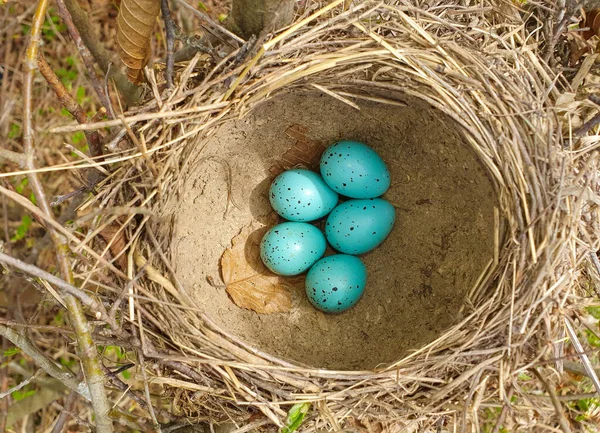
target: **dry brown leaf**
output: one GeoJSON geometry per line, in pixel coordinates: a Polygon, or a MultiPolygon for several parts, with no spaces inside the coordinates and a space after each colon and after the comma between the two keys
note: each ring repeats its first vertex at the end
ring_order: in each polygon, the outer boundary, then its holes
{"type": "Polygon", "coordinates": [[[127,269],[127,258],[125,254],[121,254],[124,250],[127,244],[124,232],[122,229],[120,232],[121,226],[115,222],[102,229],[103,230],[99,233],[106,243],[110,245],[109,249],[113,257],[120,255],[116,261],[119,267],[123,270],[127,269]]]}
{"type": "Polygon", "coordinates": [[[122,0],[117,19],[117,45],[120,58],[127,67],[127,74],[129,79],[136,84],[140,83],[143,77],[142,70],[146,65],[151,53],[150,39],[155,26],[156,20],[160,12],[160,0],[122,0]]]}
{"type": "Polygon", "coordinates": [[[286,170],[293,168],[301,167],[309,169],[314,169],[318,168],[319,162],[321,157],[326,147],[320,142],[309,139],[305,134],[309,131],[306,127],[296,124],[294,124],[286,129],[285,134],[296,141],[294,145],[284,153],[280,159],[270,168],[270,173],[275,176],[286,170]]]}
{"type": "Polygon", "coordinates": [[[584,31],[583,34],[584,39],[589,39],[595,35],[600,36],[600,9],[591,9],[593,10],[586,11],[586,15],[582,27],[589,28],[589,30],[584,31]]]}
{"type": "Polygon", "coordinates": [[[290,286],[282,282],[280,277],[270,272],[264,265],[260,257],[260,241],[268,228],[257,222],[254,222],[244,228],[232,240],[231,246],[225,250],[221,258],[221,269],[227,292],[238,307],[249,309],[261,314],[290,311],[292,306],[291,299],[290,286]]]}

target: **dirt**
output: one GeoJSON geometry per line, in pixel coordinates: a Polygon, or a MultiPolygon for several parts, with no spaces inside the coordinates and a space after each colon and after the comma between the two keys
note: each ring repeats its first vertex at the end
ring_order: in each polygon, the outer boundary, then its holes
{"type": "Polygon", "coordinates": [[[483,168],[451,120],[422,102],[405,98],[406,107],[362,101],[360,111],[323,94],[288,94],[265,102],[244,118],[226,123],[210,138],[188,174],[185,185],[168,211],[175,214],[171,253],[178,277],[193,290],[199,304],[212,319],[248,342],[274,355],[306,365],[334,369],[370,369],[390,363],[432,341],[461,318],[458,312],[469,291],[493,254],[493,208],[496,203],[494,189],[483,168]],[[224,288],[208,284],[207,278],[220,282],[219,258],[241,228],[254,220],[263,220],[270,210],[266,193],[269,185],[269,167],[295,142],[284,133],[293,124],[305,125],[308,137],[328,144],[340,139],[360,140],[375,148],[389,165],[393,184],[384,197],[396,206],[397,220],[391,235],[380,247],[362,257],[369,272],[365,295],[353,309],[338,315],[324,315],[310,305],[301,289],[294,292],[292,312],[261,315],[237,307],[228,297],[224,288]],[[232,171],[231,188],[234,202],[240,209],[231,205],[227,213],[228,166],[232,171]]]}

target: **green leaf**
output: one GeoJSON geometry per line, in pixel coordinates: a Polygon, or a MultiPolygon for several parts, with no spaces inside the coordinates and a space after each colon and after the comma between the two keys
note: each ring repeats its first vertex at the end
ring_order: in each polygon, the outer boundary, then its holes
{"type": "Polygon", "coordinates": [[[600,337],[599,337],[593,332],[589,330],[585,330],[584,332],[586,336],[588,342],[591,346],[596,347],[600,347],[600,337]]]}
{"type": "Polygon", "coordinates": [[[126,370],[121,373],[123,377],[123,378],[127,380],[131,378],[131,373],[128,371],[126,370]]]}
{"type": "Polygon", "coordinates": [[[21,134],[21,127],[17,124],[15,123],[11,123],[9,128],[8,137],[10,139],[14,139],[18,138],[21,134]]]}
{"type": "Polygon", "coordinates": [[[80,143],[85,141],[85,135],[82,131],[78,131],[73,134],[72,141],[75,146],[79,145],[80,143]]]}
{"type": "Polygon", "coordinates": [[[28,184],[28,178],[24,177],[15,187],[15,189],[18,194],[22,194],[24,190],[24,189],[28,184]]]}
{"type": "Polygon", "coordinates": [[[600,320],[600,306],[590,306],[585,308],[585,311],[590,314],[590,315],[596,319],[600,320]]]}
{"type": "Polygon", "coordinates": [[[20,349],[17,347],[11,347],[13,348],[9,348],[3,352],[3,356],[6,357],[7,357],[20,353],[20,349]]]}
{"type": "Polygon", "coordinates": [[[11,394],[12,398],[16,401],[19,401],[31,396],[35,394],[37,392],[34,390],[17,390],[19,391],[15,391],[11,394]]]}
{"type": "Polygon", "coordinates": [[[15,234],[11,239],[12,242],[16,242],[26,237],[28,231],[30,227],[32,222],[32,218],[28,215],[23,215],[21,219],[21,223],[20,224],[17,228],[15,234]]]}
{"type": "Polygon", "coordinates": [[[225,14],[221,13],[223,14],[219,14],[218,18],[219,22],[223,23],[226,20],[228,16],[229,15],[225,14]]]}
{"type": "Polygon", "coordinates": [[[282,433],[292,433],[298,429],[303,421],[310,408],[310,403],[297,403],[289,410],[287,418],[286,425],[282,430],[282,433]]]}
{"type": "Polygon", "coordinates": [[[199,0],[198,5],[199,8],[205,10],[203,11],[207,11],[209,10],[207,6],[201,1],[200,2],[199,0]]]}
{"type": "Polygon", "coordinates": [[[77,102],[81,105],[85,102],[86,98],[86,90],[83,86],[79,86],[77,89],[76,94],[76,98],[77,102]]]}
{"type": "Polygon", "coordinates": [[[522,372],[518,374],[518,379],[520,380],[527,381],[532,379],[532,377],[523,372],[522,372]]]}

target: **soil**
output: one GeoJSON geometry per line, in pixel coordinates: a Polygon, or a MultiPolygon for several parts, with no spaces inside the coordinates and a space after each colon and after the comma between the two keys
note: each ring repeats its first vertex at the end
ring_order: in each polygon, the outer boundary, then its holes
{"type": "Polygon", "coordinates": [[[184,187],[168,209],[175,218],[171,249],[173,264],[181,281],[193,290],[199,304],[214,321],[256,347],[282,358],[313,367],[360,370],[370,369],[390,363],[434,340],[460,319],[459,310],[467,295],[493,254],[493,209],[497,201],[494,189],[483,167],[467,144],[453,121],[421,101],[404,98],[406,107],[363,101],[358,110],[326,95],[310,93],[293,93],[264,102],[244,118],[226,123],[198,148],[203,148],[187,177],[184,187]],[[384,197],[396,205],[397,219],[391,235],[380,247],[362,257],[369,271],[366,292],[355,308],[341,314],[327,315],[316,310],[309,304],[302,288],[293,293],[292,312],[261,315],[236,307],[222,288],[208,284],[207,278],[220,281],[219,259],[233,237],[254,219],[261,221],[271,211],[266,193],[269,186],[269,167],[295,142],[284,133],[294,123],[307,127],[307,137],[328,144],[341,139],[361,140],[376,149],[390,167],[393,184],[384,197]],[[228,192],[228,165],[232,172],[231,187],[233,199],[240,209],[233,207],[226,213],[228,192]]]}

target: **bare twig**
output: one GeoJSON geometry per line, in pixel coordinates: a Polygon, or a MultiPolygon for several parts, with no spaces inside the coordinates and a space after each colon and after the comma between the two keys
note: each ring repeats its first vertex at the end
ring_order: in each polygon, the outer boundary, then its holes
{"type": "Polygon", "coordinates": [[[0,393],[0,399],[2,399],[7,396],[21,389],[26,386],[34,380],[36,379],[36,378],[42,370],[40,370],[42,369],[38,370],[32,375],[28,378],[24,380],[17,385],[12,388],[0,393]]]}
{"type": "Polygon", "coordinates": [[[52,433],[62,433],[64,430],[64,426],[70,415],[71,409],[75,402],[77,398],[78,394],[73,392],[66,397],[63,407],[51,432],[52,433]]]}
{"type": "MultiPolygon", "coordinates": [[[[116,86],[123,95],[128,104],[136,103],[138,97],[138,89],[130,83],[125,75],[120,72],[117,68],[111,68],[111,56],[101,43],[89,20],[87,15],[76,0],[63,0],[65,5],[71,16],[72,20],[80,35],[81,39],[96,61],[103,72],[110,75],[115,81],[116,86]]],[[[108,113],[112,112],[109,108],[108,113]]]]}
{"type": "Polygon", "coordinates": [[[560,402],[557,398],[556,392],[545,379],[536,368],[531,369],[532,372],[542,384],[548,393],[555,411],[556,416],[558,419],[559,424],[564,433],[572,433],[572,431],[569,423],[565,416],[564,411],[560,402]]]}
{"type": "Polygon", "coordinates": [[[6,254],[0,252],[0,262],[14,267],[32,276],[45,280],[61,289],[70,295],[76,298],[93,311],[97,319],[104,321],[114,330],[118,330],[120,328],[115,321],[110,319],[103,305],[81,290],[61,279],[33,265],[28,264],[12,257],[6,254]]]}
{"type": "Polygon", "coordinates": [[[92,85],[107,113],[111,113],[111,105],[108,96],[105,92],[103,86],[96,73],[94,66],[94,59],[86,45],[83,42],[79,31],[75,25],[71,16],[63,0],[56,0],[59,15],[65,24],[70,35],[73,40],[88,71],[88,75],[92,85]]]}
{"type": "Polygon", "coordinates": [[[24,155],[18,152],[15,152],[8,149],[2,148],[0,148],[0,160],[4,159],[17,164],[21,167],[25,167],[26,159],[24,155]]]}
{"type": "MultiPolygon", "coordinates": [[[[56,74],[54,72],[41,53],[38,57],[38,66],[40,71],[56,95],[63,106],[71,113],[78,123],[83,124],[88,123],[88,116],[82,108],[70,94],[56,74]]],[[[94,157],[102,155],[102,150],[99,135],[97,131],[84,131],[88,143],[91,155],[94,157]]]]}
{"type": "Polygon", "coordinates": [[[63,370],[53,361],[49,359],[25,336],[3,325],[0,325],[0,334],[9,340],[14,344],[21,349],[21,351],[33,359],[35,363],[49,375],[60,381],[64,385],[68,388],[78,393],[88,400],[91,398],[89,389],[84,382],[80,382],[68,372],[63,370]]]}
{"type": "Polygon", "coordinates": [[[172,19],[169,8],[168,0],[161,0],[161,8],[164,24],[165,22],[166,44],[167,48],[166,59],[166,70],[165,75],[168,88],[172,88],[174,83],[173,82],[174,58],[175,25],[172,19]]]}
{"type": "MultiPolygon", "coordinates": [[[[53,215],[43,187],[35,171],[35,162],[34,132],[32,120],[33,88],[34,76],[37,65],[38,53],[41,42],[41,30],[44,22],[49,0],[40,0],[32,20],[29,42],[24,62],[23,91],[23,145],[27,169],[33,171],[28,174],[29,184],[35,195],[39,207],[50,219],[53,215]]],[[[71,323],[75,331],[79,355],[88,386],[92,404],[95,414],[97,433],[112,433],[112,422],[109,417],[110,408],[104,385],[103,377],[95,346],[91,336],[91,331],[84,314],[79,299],[65,292],[65,299],[71,323]]],[[[73,278],[67,253],[68,249],[66,242],[54,229],[50,228],[49,233],[56,249],[58,265],[63,279],[68,283],[72,282],[73,278]]]]}

